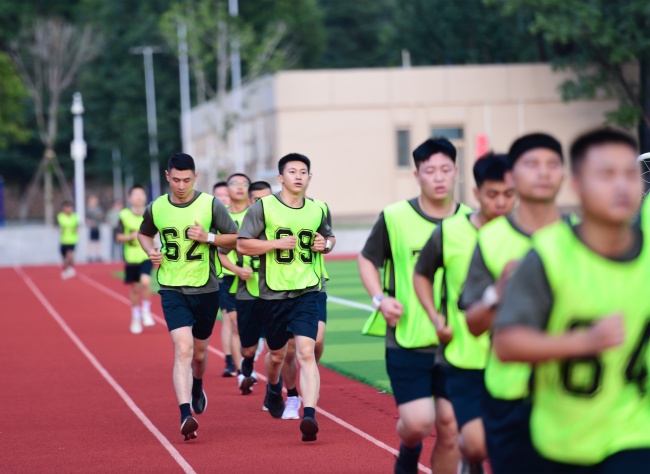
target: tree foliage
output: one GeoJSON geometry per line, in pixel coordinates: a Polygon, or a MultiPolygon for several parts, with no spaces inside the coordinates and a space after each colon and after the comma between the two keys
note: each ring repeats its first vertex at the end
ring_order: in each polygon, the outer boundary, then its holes
{"type": "Polygon", "coordinates": [[[27,96],[27,91],[19,77],[16,70],[10,59],[7,55],[0,53],[0,104],[3,104],[0,108],[0,149],[4,149],[11,143],[24,143],[29,137],[29,132],[25,127],[25,118],[23,112],[24,103],[27,96]]]}
{"type": "Polygon", "coordinates": [[[541,35],[553,51],[552,61],[555,67],[575,71],[576,78],[568,80],[561,86],[561,92],[565,100],[592,99],[603,93],[619,100],[620,105],[618,109],[608,114],[607,119],[611,122],[628,128],[642,121],[646,130],[650,127],[650,107],[648,95],[650,90],[644,90],[642,86],[650,79],[650,3],[645,0],[627,0],[621,2],[606,0],[487,0],[492,4],[499,7],[504,14],[510,17],[526,12],[531,18],[528,27],[533,34],[541,35]]]}

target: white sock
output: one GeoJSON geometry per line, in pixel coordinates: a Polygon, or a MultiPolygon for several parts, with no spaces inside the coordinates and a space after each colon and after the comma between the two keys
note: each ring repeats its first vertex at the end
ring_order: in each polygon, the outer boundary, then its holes
{"type": "Polygon", "coordinates": [[[150,312],[151,304],[151,302],[146,300],[144,301],[142,301],[142,312],[146,313],[150,312]]]}
{"type": "Polygon", "coordinates": [[[141,319],[141,315],[140,308],[137,306],[133,306],[132,309],[132,317],[135,319],[141,319]]]}

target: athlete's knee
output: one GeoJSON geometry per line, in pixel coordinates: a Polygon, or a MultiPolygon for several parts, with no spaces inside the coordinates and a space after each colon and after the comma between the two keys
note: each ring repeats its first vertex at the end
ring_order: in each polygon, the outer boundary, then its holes
{"type": "Polygon", "coordinates": [[[177,341],[175,345],[175,354],[177,359],[182,360],[188,360],[193,358],[194,354],[194,349],[192,341],[177,341]]]}
{"type": "Polygon", "coordinates": [[[252,346],[254,347],[241,348],[241,353],[242,357],[247,358],[252,358],[254,357],[256,352],[257,346],[252,346]]]}
{"type": "Polygon", "coordinates": [[[416,417],[401,417],[398,423],[398,429],[400,436],[407,438],[421,440],[430,435],[433,429],[434,424],[434,420],[423,417],[420,418],[416,417]]]}
{"type": "Polygon", "coordinates": [[[296,349],[296,355],[298,359],[301,364],[315,362],[315,344],[301,344],[301,346],[296,349]]]}
{"type": "Polygon", "coordinates": [[[464,457],[471,462],[480,462],[487,458],[487,452],[485,444],[485,437],[482,424],[479,418],[465,424],[460,431],[459,442],[459,446],[464,457]]]}
{"type": "Polygon", "coordinates": [[[273,364],[279,365],[283,363],[285,359],[285,352],[282,348],[278,350],[273,350],[269,351],[267,355],[273,364]]]}

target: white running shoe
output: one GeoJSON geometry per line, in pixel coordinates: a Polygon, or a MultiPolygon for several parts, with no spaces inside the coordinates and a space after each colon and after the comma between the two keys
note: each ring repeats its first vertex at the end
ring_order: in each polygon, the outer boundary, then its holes
{"type": "Polygon", "coordinates": [[[287,397],[284,411],[282,415],[282,419],[289,420],[287,419],[294,420],[300,419],[299,410],[301,406],[301,402],[300,397],[287,397]]]}
{"type": "Polygon", "coordinates": [[[142,311],[142,322],[143,326],[147,327],[154,326],[155,322],[150,312],[146,311],[142,311]]]}
{"type": "Polygon", "coordinates": [[[142,333],[143,330],[142,323],[141,319],[137,318],[132,318],[132,319],[130,327],[130,332],[133,334],[138,334],[142,333]]]}

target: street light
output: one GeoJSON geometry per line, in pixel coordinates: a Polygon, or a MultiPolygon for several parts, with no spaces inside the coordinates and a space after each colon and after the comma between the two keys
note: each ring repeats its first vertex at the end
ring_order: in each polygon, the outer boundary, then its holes
{"type": "Polygon", "coordinates": [[[83,226],[85,222],[85,188],[84,163],[87,153],[87,145],[83,138],[83,116],[84,110],[81,93],[77,92],[73,94],[73,103],[71,108],[71,112],[74,116],[73,123],[73,140],[71,143],[71,157],[75,164],[75,175],[74,179],[75,195],[75,210],[79,220],[79,224],[83,226]]]}
{"type": "Polygon", "coordinates": [[[131,54],[142,54],[144,61],[145,84],[149,141],[151,184],[152,200],[156,199],[161,194],[160,171],[158,159],[157,124],[155,97],[155,91],[153,61],[153,54],[161,51],[160,47],[144,46],[142,47],[134,47],[129,50],[131,54]]]}

